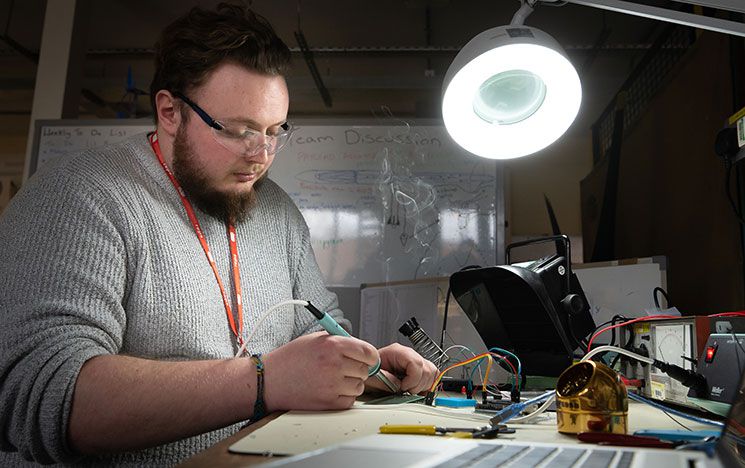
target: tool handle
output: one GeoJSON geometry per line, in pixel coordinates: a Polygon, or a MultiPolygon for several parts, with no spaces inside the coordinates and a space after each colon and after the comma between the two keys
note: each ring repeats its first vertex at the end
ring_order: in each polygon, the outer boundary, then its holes
{"type": "Polygon", "coordinates": [[[342,328],[329,314],[324,313],[322,318],[318,319],[319,324],[331,335],[335,335],[349,337],[350,335],[347,331],[342,328]]]}
{"type": "MultiPolygon", "coordinates": [[[[330,335],[334,335],[347,337],[351,336],[346,330],[339,325],[333,317],[324,312],[321,312],[309,302],[306,307],[317,319],[319,323],[330,335]]],[[[380,360],[376,365],[369,368],[368,373],[369,377],[375,375],[378,379],[386,385],[386,387],[394,393],[398,393],[400,389],[381,373],[380,372],[380,360]]]]}
{"type": "Polygon", "coordinates": [[[436,426],[422,425],[385,425],[379,427],[379,432],[383,434],[406,434],[429,435],[436,435],[438,432],[436,426]]]}

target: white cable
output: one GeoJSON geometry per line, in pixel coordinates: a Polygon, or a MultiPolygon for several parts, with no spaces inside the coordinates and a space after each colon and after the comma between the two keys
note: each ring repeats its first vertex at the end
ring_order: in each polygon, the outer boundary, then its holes
{"type": "MultiPolygon", "coordinates": [[[[476,357],[476,353],[466,346],[460,345],[453,345],[450,346],[442,352],[443,357],[448,356],[448,359],[443,362],[435,363],[438,368],[443,367],[447,367],[447,363],[450,362],[450,359],[457,359],[454,355],[452,358],[449,357],[448,352],[452,349],[460,349],[459,355],[463,355],[467,354],[464,351],[471,353],[471,357],[476,357]]],[[[468,374],[469,370],[465,365],[461,370],[461,375],[465,379],[468,374]]],[[[481,371],[481,366],[479,366],[479,376],[482,382],[484,381],[484,375],[481,371]]]]}
{"type": "Polygon", "coordinates": [[[545,412],[554,401],[555,399],[555,394],[546,400],[543,404],[534,411],[524,416],[516,417],[511,419],[509,423],[516,423],[527,424],[538,416],[545,412]]]}
{"type": "Polygon", "coordinates": [[[610,351],[619,353],[635,359],[642,362],[649,364],[654,364],[654,360],[648,357],[640,355],[619,347],[607,345],[601,346],[592,350],[584,356],[581,360],[583,362],[588,360],[594,356],[600,353],[610,351]]]}
{"type": "Polygon", "coordinates": [[[307,306],[309,302],[302,300],[287,300],[276,304],[272,306],[264,312],[250,334],[244,341],[242,345],[238,351],[235,356],[236,358],[241,356],[246,349],[248,343],[251,341],[255,334],[261,327],[263,323],[273,311],[280,307],[291,304],[296,305],[307,306]]]}
{"type": "Polygon", "coordinates": [[[451,346],[447,348],[443,351],[443,354],[447,355],[448,351],[452,350],[453,349],[460,349],[462,350],[460,354],[463,354],[463,351],[466,351],[470,353],[472,357],[475,357],[476,355],[471,349],[465,346],[456,344],[451,346]]]}

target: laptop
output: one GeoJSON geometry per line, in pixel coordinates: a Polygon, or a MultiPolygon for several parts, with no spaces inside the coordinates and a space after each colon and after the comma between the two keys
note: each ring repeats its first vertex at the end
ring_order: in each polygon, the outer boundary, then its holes
{"type": "Polygon", "coordinates": [[[701,451],[602,446],[587,444],[573,444],[526,442],[514,440],[481,440],[412,435],[372,435],[273,462],[262,466],[275,467],[332,468],[338,467],[373,468],[415,467],[419,468],[432,467],[441,468],[515,466],[520,468],[539,467],[626,468],[645,467],[664,468],[671,467],[692,468],[745,467],[745,374],[743,374],[721,437],[716,444],[715,456],[711,457],[701,451]]]}

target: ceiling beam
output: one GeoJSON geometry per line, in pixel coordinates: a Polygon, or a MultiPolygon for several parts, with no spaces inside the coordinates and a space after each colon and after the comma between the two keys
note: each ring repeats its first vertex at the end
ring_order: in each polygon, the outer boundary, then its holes
{"type": "Polygon", "coordinates": [[[745,4],[740,0],[673,0],[680,3],[689,4],[720,9],[730,11],[745,13],[745,4]]]}
{"type": "MultiPolygon", "coordinates": [[[[669,22],[691,27],[709,30],[721,33],[736,35],[745,37],[745,23],[689,13],[620,0],[565,0],[569,3],[597,8],[620,13],[669,22]]],[[[710,3],[729,4],[735,1],[742,2],[742,0],[687,0],[678,2],[693,4],[709,2],[710,3]]],[[[730,11],[744,11],[740,5],[737,9],[730,9],[730,11]]]]}

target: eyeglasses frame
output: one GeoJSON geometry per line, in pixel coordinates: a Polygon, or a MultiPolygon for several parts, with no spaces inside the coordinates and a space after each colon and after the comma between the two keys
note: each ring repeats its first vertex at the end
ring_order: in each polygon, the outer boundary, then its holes
{"type": "MultiPolygon", "coordinates": [[[[188,105],[203,121],[206,124],[212,128],[219,131],[222,131],[226,128],[210,116],[210,115],[194,102],[182,93],[174,91],[172,91],[171,94],[188,105]]],[[[279,126],[285,131],[290,131],[290,124],[286,122],[279,126]]]]}

